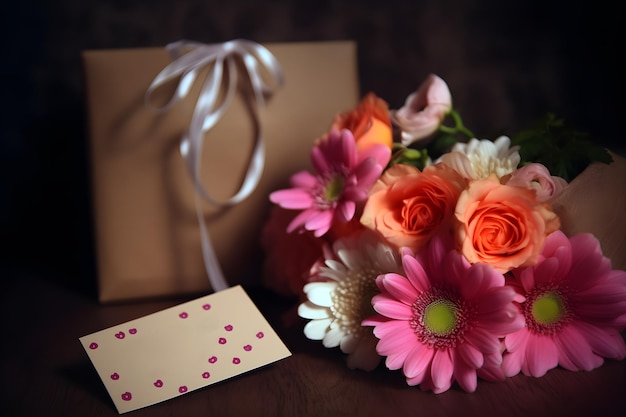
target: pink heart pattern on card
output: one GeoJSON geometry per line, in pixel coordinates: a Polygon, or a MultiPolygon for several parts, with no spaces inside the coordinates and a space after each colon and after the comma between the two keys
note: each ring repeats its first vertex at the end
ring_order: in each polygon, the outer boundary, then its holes
{"type": "Polygon", "coordinates": [[[80,338],[85,350],[101,377],[119,413],[137,409],[181,395],[287,357],[290,353],[241,287],[237,286],[107,329],[80,338]],[[162,360],[176,355],[177,361],[162,360]]]}

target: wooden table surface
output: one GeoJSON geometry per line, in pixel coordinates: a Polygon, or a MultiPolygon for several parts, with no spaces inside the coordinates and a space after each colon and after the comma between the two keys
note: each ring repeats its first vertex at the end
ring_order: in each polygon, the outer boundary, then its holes
{"type": "MultiPolygon", "coordinates": [[[[307,340],[302,333],[303,320],[286,327],[283,319],[291,305],[259,289],[247,291],[292,352],[293,356],[249,373],[187,394],[171,400],[126,414],[130,416],[206,416],[428,416],[626,416],[626,361],[609,361],[593,372],[571,372],[556,368],[540,379],[518,376],[501,383],[480,382],[475,393],[466,393],[455,387],[445,393],[438,395],[407,386],[400,372],[386,370],[383,366],[371,373],[346,369],[343,355],[336,349],[324,349],[320,343],[307,340]]],[[[31,278],[13,279],[5,276],[3,280],[2,305],[3,334],[1,415],[13,417],[24,416],[114,416],[118,414],[96,372],[79,342],[79,337],[174,305],[189,299],[151,301],[101,306],[96,300],[79,292],[31,278]]]]}

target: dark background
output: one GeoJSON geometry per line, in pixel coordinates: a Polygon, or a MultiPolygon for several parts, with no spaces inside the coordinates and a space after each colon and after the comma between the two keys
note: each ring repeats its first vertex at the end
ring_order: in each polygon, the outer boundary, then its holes
{"type": "Polygon", "coordinates": [[[260,42],[309,41],[350,39],[358,41],[360,92],[374,91],[396,109],[431,71],[448,81],[455,105],[470,128],[482,138],[493,138],[525,127],[548,112],[554,112],[578,128],[588,131],[597,142],[624,155],[624,90],[623,37],[624,15],[621,1],[596,0],[592,2],[511,0],[507,1],[396,0],[360,1],[229,1],[193,0],[171,1],[147,0],[59,0],[55,1],[15,0],[2,8],[2,107],[0,114],[0,278],[8,282],[34,274],[92,293],[95,285],[86,117],[80,51],[86,49],[161,46],[182,38],[210,43],[244,38],[260,42]]]}

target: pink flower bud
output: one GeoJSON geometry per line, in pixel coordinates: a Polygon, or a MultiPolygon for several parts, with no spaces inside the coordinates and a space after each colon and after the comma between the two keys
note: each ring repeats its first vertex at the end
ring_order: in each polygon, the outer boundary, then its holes
{"type": "Polygon", "coordinates": [[[420,86],[416,92],[409,95],[403,107],[396,111],[392,112],[392,120],[401,130],[402,143],[407,146],[416,141],[426,138],[436,131],[446,115],[452,109],[452,103],[451,94],[445,81],[432,73],[420,86]]]}
{"type": "Polygon", "coordinates": [[[556,176],[552,176],[549,171],[544,165],[537,163],[533,163],[522,167],[513,172],[506,183],[507,185],[518,186],[536,190],[536,197],[538,202],[545,202],[559,194],[568,184],[563,178],[556,176]]]}

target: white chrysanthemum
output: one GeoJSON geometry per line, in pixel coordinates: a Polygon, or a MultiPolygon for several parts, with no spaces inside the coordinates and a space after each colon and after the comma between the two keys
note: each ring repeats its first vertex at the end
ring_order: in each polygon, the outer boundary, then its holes
{"type": "Polygon", "coordinates": [[[520,162],[519,147],[517,146],[510,147],[511,142],[509,138],[505,136],[501,136],[494,141],[486,140],[471,139],[468,143],[457,143],[449,153],[443,155],[437,162],[442,162],[456,170],[461,175],[469,179],[484,179],[493,174],[500,178],[515,171],[520,162]]]}
{"type": "Polygon", "coordinates": [[[377,276],[385,273],[402,271],[401,259],[394,249],[382,243],[374,232],[367,231],[336,241],[332,251],[335,259],[327,259],[319,272],[319,276],[329,280],[325,282],[311,282],[304,287],[308,300],[299,306],[298,313],[301,317],[312,320],[304,327],[304,333],[307,338],[314,340],[322,340],[324,346],[328,348],[339,346],[342,351],[348,355],[347,364],[350,369],[372,370],[378,365],[381,359],[375,348],[377,341],[370,327],[361,326],[362,320],[374,314],[371,302],[372,297],[379,292],[375,282],[377,276]]]}

